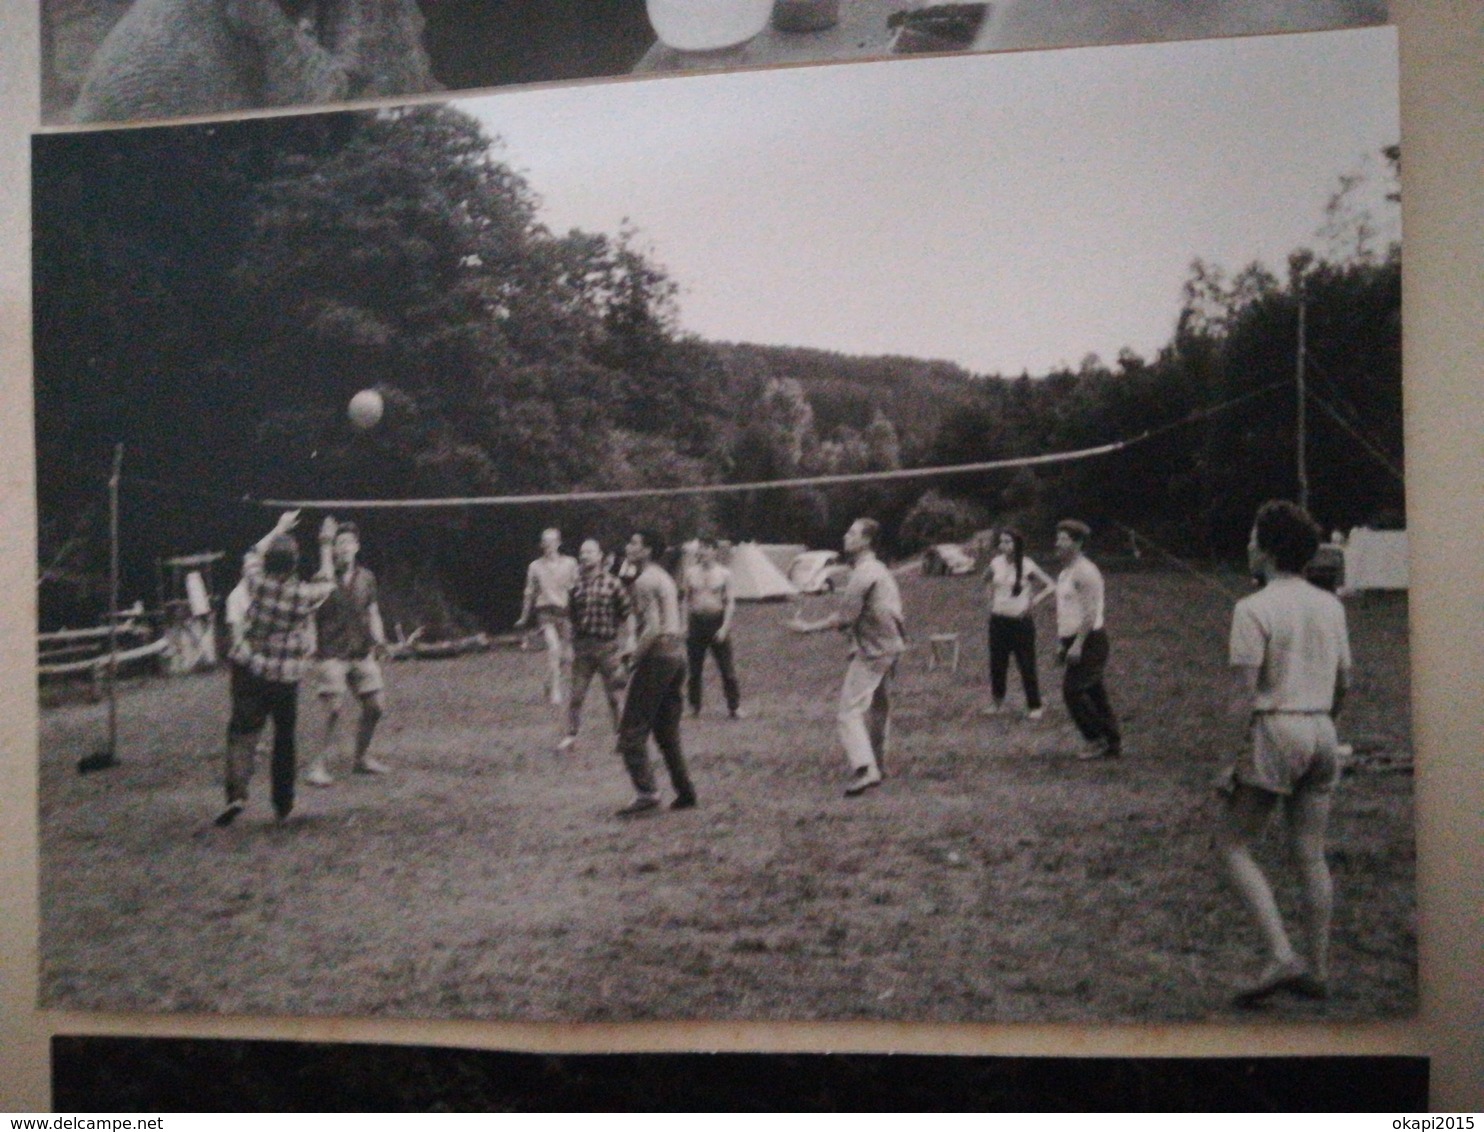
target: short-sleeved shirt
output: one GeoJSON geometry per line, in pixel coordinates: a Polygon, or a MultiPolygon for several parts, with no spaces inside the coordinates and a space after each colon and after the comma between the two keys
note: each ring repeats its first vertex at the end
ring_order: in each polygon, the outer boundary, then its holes
{"type": "Polygon", "coordinates": [[[606,641],[615,640],[631,612],[632,605],[626,586],[614,575],[601,568],[583,572],[570,592],[570,614],[573,631],[580,637],[606,641]]]}
{"type": "Polygon", "coordinates": [[[531,563],[528,569],[526,593],[533,598],[533,607],[538,610],[543,609],[567,610],[571,590],[578,580],[579,566],[575,558],[565,555],[558,555],[553,558],[543,556],[531,563]]]}
{"type": "Polygon", "coordinates": [[[297,683],[302,677],[313,649],[312,622],[314,613],[336,586],[332,580],[304,581],[295,576],[277,577],[264,573],[262,555],[254,551],[244,561],[244,576],[249,602],[244,620],[243,641],[232,648],[231,659],[261,679],[282,683],[297,683]]]}
{"type": "Polygon", "coordinates": [[[726,607],[726,598],[732,575],[728,568],[713,562],[709,567],[696,564],[686,569],[684,577],[687,605],[691,613],[712,614],[722,614],[726,607]]]}
{"type": "Polygon", "coordinates": [[[857,556],[842,596],[841,614],[845,622],[842,628],[850,636],[853,654],[869,659],[898,655],[905,650],[905,623],[900,592],[895,578],[887,567],[873,554],[866,552],[857,556]]]}
{"type": "Polygon", "coordinates": [[[378,602],[377,584],[373,572],[357,564],[348,574],[337,576],[335,588],[316,612],[317,649],[319,657],[328,659],[357,660],[366,657],[375,645],[370,626],[370,608],[378,602]]]}
{"type": "Polygon", "coordinates": [[[1094,631],[1104,629],[1104,582],[1100,570],[1086,557],[1081,557],[1059,572],[1056,583],[1057,632],[1059,637],[1075,637],[1090,614],[1092,622],[1090,628],[1094,631]]]}
{"type": "Polygon", "coordinates": [[[990,612],[997,616],[1022,617],[1030,610],[1031,596],[1030,578],[1039,568],[1028,555],[1022,557],[1019,581],[1020,590],[1018,594],[1014,592],[1017,582],[1015,562],[1002,553],[992,559],[986,572],[985,580],[990,599],[990,612]]]}
{"type": "Polygon", "coordinates": [[[1344,608],[1339,599],[1297,576],[1285,576],[1270,580],[1262,589],[1240,600],[1234,610],[1230,641],[1230,664],[1259,669],[1253,709],[1259,712],[1331,712],[1338,672],[1349,670],[1352,663],[1344,608]]]}

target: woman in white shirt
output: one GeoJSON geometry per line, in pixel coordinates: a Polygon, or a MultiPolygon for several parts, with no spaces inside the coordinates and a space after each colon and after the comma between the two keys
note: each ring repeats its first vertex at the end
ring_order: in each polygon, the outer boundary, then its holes
{"type": "Polygon", "coordinates": [[[1043,713],[1037,673],[1036,644],[1033,611],[1036,605],[1054,593],[1055,583],[1024,551],[1024,535],[1012,528],[1003,528],[997,538],[998,552],[984,572],[984,584],[989,606],[988,644],[992,703],[983,710],[987,716],[1003,711],[1010,658],[1014,657],[1021,676],[1029,718],[1040,719],[1043,713]]]}

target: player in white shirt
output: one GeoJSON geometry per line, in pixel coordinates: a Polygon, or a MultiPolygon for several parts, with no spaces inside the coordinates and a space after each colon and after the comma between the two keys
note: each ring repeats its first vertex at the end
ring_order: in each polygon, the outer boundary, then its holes
{"type": "Polygon", "coordinates": [[[1248,1006],[1282,990],[1320,999],[1328,993],[1328,948],[1333,899],[1332,883],[1325,856],[1325,840],[1333,790],[1341,773],[1334,719],[1342,706],[1352,664],[1344,607],[1338,599],[1307,581],[1301,573],[1319,547],[1318,528],[1303,509],[1285,501],[1273,501],[1258,510],[1248,547],[1250,569],[1265,582],[1262,589],[1236,603],[1230,639],[1230,663],[1237,672],[1241,711],[1250,719],[1251,741],[1222,783],[1228,805],[1217,843],[1225,869],[1263,933],[1269,960],[1256,981],[1237,995],[1237,1003],[1248,1006]],[[1252,850],[1283,799],[1292,854],[1302,878],[1308,961],[1301,959],[1290,940],[1270,885],[1252,850]]]}
{"type": "Polygon", "coordinates": [[[1063,696],[1071,717],[1087,744],[1079,759],[1117,758],[1122,753],[1121,734],[1105,688],[1105,670],[1110,648],[1104,622],[1105,588],[1102,574],[1083,552],[1091,531],[1085,523],[1071,519],[1058,522],[1055,547],[1062,566],[1056,582],[1057,629],[1059,641],[1058,661],[1064,663],[1063,696]]]}
{"type": "Polygon", "coordinates": [[[565,674],[571,670],[571,625],[569,613],[570,593],[580,577],[577,560],[561,553],[561,531],[548,527],[541,535],[541,557],[531,563],[528,569],[522,612],[514,627],[521,629],[535,619],[541,630],[547,652],[546,691],[553,706],[564,703],[565,674]]]}
{"type": "Polygon", "coordinates": [[[1043,713],[1037,670],[1035,626],[1033,616],[1035,607],[1055,592],[1055,582],[1024,551],[1024,535],[1012,528],[1003,528],[997,538],[998,553],[985,570],[984,587],[989,609],[988,648],[992,703],[983,710],[986,715],[998,714],[1003,708],[1006,695],[1009,663],[1013,656],[1020,672],[1029,719],[1040,719],[1043,713]]]}

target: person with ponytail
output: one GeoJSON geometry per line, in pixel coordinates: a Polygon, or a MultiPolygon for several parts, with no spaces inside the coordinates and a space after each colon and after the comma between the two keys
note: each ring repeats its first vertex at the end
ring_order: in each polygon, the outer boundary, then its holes
{"type": "Polygon", "coordinates": [[[1009,663],[1013,656],[1020,672],[1029,719],[1040,719],[1043,713],[1037,672],[1036,639],[1033,611],[1038,604],[1054,593],[1055,583],[1024,551],[1025,537],[1017,530],[1007,527],[999,532],[996,542],[998,552],[984,571],[984,585],[989,608],[988,645],[992,702],[983,710],[986,715],[998,714],[1004,709],[1009,663]]]}

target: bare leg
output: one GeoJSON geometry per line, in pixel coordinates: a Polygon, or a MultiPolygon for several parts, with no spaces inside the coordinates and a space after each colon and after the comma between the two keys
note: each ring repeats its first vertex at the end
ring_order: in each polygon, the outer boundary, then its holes
{"type": "Polygon", "coordinates": [[[1292,849],[1304,884],[1306,929],[1311,972],[1322,987],[1328,981],[1329,941],[1333,902],[1332,880],[1325,856],[1325,841],[1332,795],[1328,792],[1300,791],[1290,802],[1287,815],[1292,849]]]}
{"type": "Polygon", "coordinates": [[[325,712],[323,739],[319,753],[306,773],[306,781],[312,785],[321,786],[330,786],[334,781],[329,765],[338,748],[339,725],[343,709],[343,694],[320,696],[325,712]]]}
{"type": "Polygon", "coordinates": [[[354,766],[357,771],[364,773],[383,773],[387,768],[367,755],[376,728],[383,714],[383,700],[380,690],[360,695],[361,709],[355,742],[354,766]]]}
{"type": "Polygon", "coordinates": [[[1270,884],[1252,854],[1252,847],[1260,838],[1278,802],[1277,795],[1239,783],[1229,801],[1225,820],[1218,835],[1218,849],[1227,872],[1244,903],[1258,924],[1271,959],[1270,967],[1293,965],[1297,957],[1285,929],[1270,884]]]}
{"type": "Polygon", "coordinates": [[[561,705],[563,701],[562,674],[564,659],[564,649],[559,628],[552,622],[543,623],[541,630],[547,652],[547,689],[550,701],[554,705],[561,705]]]}

